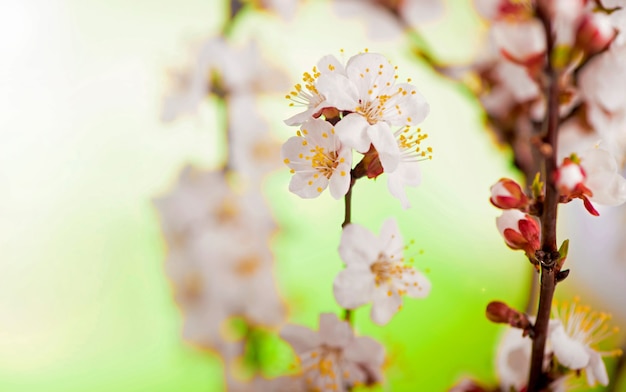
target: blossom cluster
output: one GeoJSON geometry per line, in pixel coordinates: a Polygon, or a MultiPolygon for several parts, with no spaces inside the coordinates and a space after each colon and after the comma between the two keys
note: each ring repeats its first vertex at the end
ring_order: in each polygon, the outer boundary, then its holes
{"type": "Polygon", "coordinates": [[[344,66],[336,57],[329,55],[322,58],[310,73],[305,71],[302,84],[296,84],[292,92],[287,96],[293,106],[302,106],[305,110],[285,120],[288,125],[299,126],[299,131],[282,146],[282,158],[294,174],[289,189],[294,193],[304,198],[314,198],[329,186],[332,197],[339,199],[347,193],[352,180],[365,176],[375,178],[385,172],[388,177],[388,186],[391,194],[400,200],[404,208],[411,206],[404,191],[404,186],[417,186],[420,181],[419,160],[432,158],[432,148],[425,146],[421,143],[428,135],[413,127],[422,122],[429,112],[429,104],[412,84],[397,82],[396,68],[383,55],[366,52],[351,57],[344,66]],[[352,166],[353,151],[363,154],[363,158],[356,166],[352,166]]]}
{"type": "MultiPolygon", "coordinates": [[[[565,391],[567,386],[571,386],[577,383],[575,374],[584,374],[587,385],[592,386],[598,384],[606,386],[609,382],[607,371],[602,358],[621,355],[621,350],[603,350],[600,346],[616,333],[618,329],[609,325],[610,315],[592,311],[586,306],[580,305],[578,297],[570,302],[559,303],[555,301],[552,307],[552,317],[549,322],[544,369],[550,380],[552,391],[565,391]]],[[[525,329],[510,328],[506,331],[501,340],[496,358],[496,368],[499,378],[500,389],[507,390],[523,391],[527,384],[531,354],[531,342],[525,329]]],[[[507,313],[516,311],[508,308],[507,313]]],[[[498,315],[491,314],[492,319],[498,315]]]]}
{"type": "MultiPolygon", "coordinates": [[[[557,152],[560,160],[575,154],[580,158],[580,164],[586,175],[575,183],[588,182],[589,197],[607,205],[622,204],[626,199],[626,181],[618,172],[626,161],[626,103],[620,89],[614,87],[626,84],[626,33],[622,32],[626,27],[625,11],[619,8],[621,2],[613,0],[603,1],[600,8],[595,1],[553,1],[475,0],[478,11],[490,23],[489,45],[478,62],[471,69],[471,73],[481,82],[474,90],[486,110],[488,122],[501,141],[511,146],[516,156],[515,162],[530,181],[539,169],[534,161],[532,151],[536,144],[535,135],[541,134],[541,122],[547,111],[546,82],[543,71],[548,60],[557,69],[560,134],[557,152]],[[547,54],[545,20],[550,20],[555,51],[547,54]]],[[[574,186],[569,178],[565,183],[574,186]]],[[[570,185],[569,192],[575,192],[570,185]]]]}
{"type": "Polygon", "coordinates": [[[220,348],[225,340],[223,335],[225,322],[234,317],[242,317],[252,324],[264,326],[275,326],[281,323],[285,315],[285,307],[276,290],[273,278],[273,257],[269,249],[270,236],[276,227],[264,202],[257,193],[236,193],[222,171],[205,171],[189,166],[181,172],[178,185],[172,192],[156,200],[155,204],[160,213],[163,233],[168,247],[168,254],[165,265],[166,271],[174,286],[174,295],[184,315],[183,337],[207,348],[220,348]],[[244,247],[234,245],[244,242],[248,245],[244,247]]]}

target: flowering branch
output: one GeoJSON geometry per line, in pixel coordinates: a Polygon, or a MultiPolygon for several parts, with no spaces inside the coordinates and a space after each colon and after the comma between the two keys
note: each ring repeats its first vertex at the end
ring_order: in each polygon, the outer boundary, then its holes
{"type": "Polygon", "coordinates": [[[539,306],[534,331],[530,372],[528,386],[528,391],[536,391],[544,387],[545,380],[542,380],[544,355],[553,298],[556,285],[557,262],[559,258],[559,253],[557,248],[556,233],[557,208],[559,200],[559,196],[555,181],[554,174],[557,170],[557,137],[559,121],[559,105],[558,98],[559,90],[557,73],[553,66],[554,35],[550,18],[540,6],[537,11],[546,33],[546,48],[548,59],[546,66],[546,75],[549,82],[547,115],[545,119],[544,154],[545,180],[545,198],[543,204],[543,212],[541,217],[542,233],[541,249],[536,255],[541,267],[539,306]]]}

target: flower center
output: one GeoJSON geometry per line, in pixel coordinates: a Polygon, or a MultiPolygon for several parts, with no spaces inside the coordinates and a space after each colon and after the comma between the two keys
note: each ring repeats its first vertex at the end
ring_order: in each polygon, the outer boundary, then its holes
{"type": "Polygon", "coordinates": [[[356,108],[355,112],[363,115],[370,125],[375,124],[382,119],[384,112],[386,108],[384,103],[391,97],[387,95],[383,95],[381,96],[377,96],[376,99],[364,102],[364,104],[362,100],[358,100],[360,105],[356,108]]]}
{"type": "Polygon", "coordinates": [[[376,262],[373,263],[370,267],[371,272],[375,275],[375,283],[377,287],[382,283],[389,283],[392,278],[401,278],[404,269],[402,264],[400,262],[390,261],[386,254],[380,253],[376,262]]]}
{"type": "Polygon", "coordinates": [[[312,167],[324,175],[325,177],[330,178],[335,168],[338,166],[339,162],[337,159],[337,151],[332,151],[326,152],[326,150],[319,146],[317,146],[309,151],[314,155],[306,158],[309,159],[310,157],[312,167]]]}

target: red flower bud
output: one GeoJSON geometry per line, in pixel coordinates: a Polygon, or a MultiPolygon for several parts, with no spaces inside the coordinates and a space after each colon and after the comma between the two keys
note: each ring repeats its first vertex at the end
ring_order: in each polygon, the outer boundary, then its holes
{"type": "Polygon", "coordinates": [[[520,209],[526,207],[528,204],[528,198],[524,193],[520,185],[513,180],[507,178],[503,178],[491,187],[491,196],[490,200],[492,204],[498,208],[505,209],[520,209]]]}
{"type": "Polygon", "coordinates": [[[486,317],[491,321],[495,323],[504,323],[516,328],[526,329],[530,327],[530,323],[527,316],[523,313],[511,308],[505,303],[497,301],[494,301],[489,303],[486,309],[486,317]]]}
{"type": "Polygon", "coordinates": [[[608,15],[601,13],[594,13],[590,14],[585,14],[578,25],[575,46],[587,53],[591,54],[596,53],[605,49],[609,46],[616,36],[616,32],[612,26],[608,15]]]}
{"type": "Polygon", "coordinates": [[[535,260],[535,252],[540,249],[540,228],[536,220],[529,215],[514,209],[504,211],[502,215],[496,219],[496,224],[507,245],[512,249],[517,250],[524,250],[530,260],[535,260]]]}
{"type": "Polygon", "coordinates": [[[575,154],[570,157],[565,158],[562,164],[557,170],[555,174],[555,181],[561,197],[561,202],[568,202],[576,198],[582,199],[585,207],[592,215],[596,216],[600,215],[588,199],[593,196],[593,192],[585,185],[586,174],[580,163],[579,159],[575,154]]]}

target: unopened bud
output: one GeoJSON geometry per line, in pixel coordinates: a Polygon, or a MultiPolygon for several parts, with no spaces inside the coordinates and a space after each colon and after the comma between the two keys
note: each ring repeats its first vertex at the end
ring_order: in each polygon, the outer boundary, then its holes
{"type": "Polygon", "coordinates": [[[540,228],[536,220],[529,215],[517,210],[512,209],[503,211],[502,215],[496,219],[496,224],[500,233],[504,238],[506,243],[511,249],[518,250],[524,250],[529,258],[534,261],[535,252],[540,249],[540,228]]]}
{"type": "Polygon", "coordinates": [[[561,202],[568,202],[576,198],[582,199],[585,207],[591,214],[595,216],[599,215],[589,200],[593,193],[585,184],[587,176],[584,170],[580,164],[580,159],[573,153],[571,157],[565,158],[563,162],[556,171],[555,176],[555,183],[561,197],[561,202]]]}
{"type": "Polygon", "coordinates": [[[503,178],[491,187],[491,196],[490,201],[495,206],[502,209],[518,209],[526,207],[528,204],[528,199],[522,190],[521,186],[513,180],[507,178],[503,178]]]}
{"type": "Polygon", "coordinates": [[[587,53],[591,54],[599,52],[607,48],[617,35],[612,25],[608,15],[601,13],[593,13],[584,15],[578,26],[575,46],[587,53]]]}
{"type": "Polygon", "coordinates": [[[507,304],[498,301],[494,301],[489,303],[486,309],[486,317],[491,321],[495,323],[502,323],[507,324],[515,328],[520,328],[525,330],[529,328],[530,322],[525,314],[509,307],[507,304]]]}
{"type": "Polygon", "coordinates": [[[566,158],[561,166],[558,168],[556,176],[556,185],[562,195],[568,195],[576,190],[584,182],[586,175],[582,167],[568,158],[566,158]]]}
{"type": "Polygon", "coordinates": [[[354,174],[354,178],[360,178],[366,176],[369,178],[376,178],[384,172],[384,169],[380,160],[378,152],[372,144],[369,149],[364,155],[362,159],[353,170],[354,174]]]}

